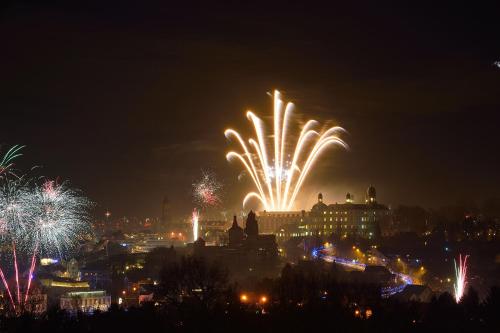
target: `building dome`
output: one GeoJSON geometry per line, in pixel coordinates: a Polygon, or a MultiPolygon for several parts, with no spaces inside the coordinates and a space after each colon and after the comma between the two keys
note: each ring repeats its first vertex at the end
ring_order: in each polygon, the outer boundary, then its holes
{"type": "Polygon", "coordinates": [[[372,186],[370,186],[367,190],[366,194],[366,198],[367,202],[376,202],[376,189],[372,186]]]}
{"type": "Polygon", "coordinates": [[[313,205],[312,210],[320,211],[326,209],[327,205],[324,203],[323,202],[323,197],[322,193],[319,193],[318,196],[318,201],[317,203],[313,205]]]}
{"type": "Polygon", "coordinates": [[[353,201],[353,195],[352,195],[348,192],[346,195],[346,203],[352,203],[353,201]]]}

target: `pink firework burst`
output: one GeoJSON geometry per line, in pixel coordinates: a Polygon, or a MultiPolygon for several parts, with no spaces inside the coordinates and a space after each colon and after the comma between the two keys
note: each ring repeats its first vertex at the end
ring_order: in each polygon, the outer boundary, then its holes
{"type": "Polygon", "coordinates": [[[52,199],[56,197],[58,193],[57,189],[55,187],[55,181],[51,180],[47,180],[43,185],[43,189],[44,193],[52,199]]]}
{"type": "Polygon", "coordinates": [[[221,201],[219,193],[221,191],[222,187],[221,183],[217,181],[215,175],[211,172],[206,171],[202,171],[202,177],[198,181],[193,184],[193,194],[196,202],[202,206],[215,206],[220,205],[221,201]]]}

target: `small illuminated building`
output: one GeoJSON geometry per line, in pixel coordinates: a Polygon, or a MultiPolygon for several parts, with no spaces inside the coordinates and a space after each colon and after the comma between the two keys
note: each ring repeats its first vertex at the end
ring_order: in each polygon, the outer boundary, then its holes
{"type": "Polygon", "coordinates": [[[60,297],[60,308],[69,312],[76,312],[91,313],[97,310],[102,311],[107,311],[111,304],[111,296],[106,295],[106,291],[78,291],[76,292],[69,292],[64,295],[60,297]]]}
{"type": "Polygon", "coordinates": [[[88,282],[84,281],[78,281],[71,279],[67,278],[55,277],[42,277],[44,278],[40,278],[40,281],[43,286],[47,288],[67,288],[72,289],[77,288],[89,288],[89,286],[88,282]]]}
{"type": "Polygon", "coordinates": [[[208,244],[217,245],[227,243],[227,236],[226,232],[228,225],[228,221],[224,220],[202,220],[199,225],[199,229],[200,235],[208,244]]]}

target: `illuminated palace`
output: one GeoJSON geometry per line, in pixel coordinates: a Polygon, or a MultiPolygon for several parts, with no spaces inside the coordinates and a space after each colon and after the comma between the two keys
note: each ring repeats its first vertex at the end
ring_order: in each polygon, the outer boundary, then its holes
{"type": "Polygon", "coordinates": [[[378,203],[376,199],[376,189],[371,185],[366,192],[365,203],[354,203],[352,194],[347,193],[345,203],[336,203],[328,205],[324,203],[322,193],[318,194],[318,202],[308,211],[258,212],[259,222],[262,232],[276,234],[278,239],[285,240],[291,237],[308,236],[318,235],[319,236],[327,236],[333,234],[337,234],[343,236],[358,236],[366,238],[372,238],[377,237],[380,232],[380,223],[385,222],[389,218],[390,212],[387,206],[378,203]]]}

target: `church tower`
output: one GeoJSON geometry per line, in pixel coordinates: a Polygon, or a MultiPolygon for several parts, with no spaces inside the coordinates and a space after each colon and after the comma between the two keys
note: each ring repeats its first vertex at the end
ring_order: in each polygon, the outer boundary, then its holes
{"type": "Polygon", "coordinates": [[[252,211],[250,211],[247,217],[245,228],[245,233],[247,236],[247,238],[257,238],[258,234],[258,225],[255,213],[252,211]]]}
{"type": "Polygon", "coordinates": [[[233,217],[233,222],[231,227],[228,231],[229,241],[229,247],[236,247],[242,245],[244,240],[244,234],[243,230],[238,224],[236,216],[233,217]]]}

